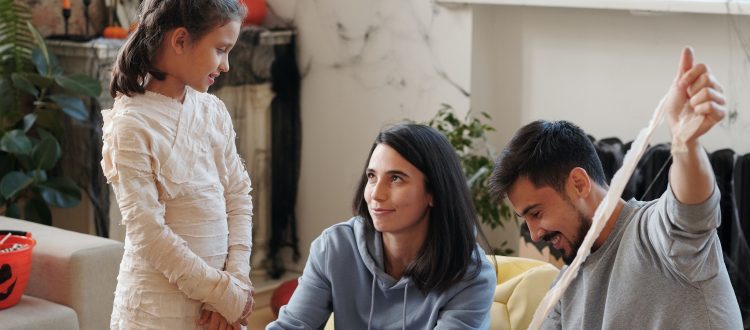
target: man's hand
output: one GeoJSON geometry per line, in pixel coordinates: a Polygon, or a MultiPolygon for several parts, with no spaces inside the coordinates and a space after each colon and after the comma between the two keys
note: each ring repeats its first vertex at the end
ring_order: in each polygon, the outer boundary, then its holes
{"type": "Polygon", "coordinates": [[[691,48],[684,48],[682,53],[677,75],[672,84],[665,103],[670,129],[674,143],[676,138],[687,145],[694,145],[698,138],[704,134],[716,124],[722,120],[726,114],[725,101],[722,88],[712,75],[709,68],[703,63],[693,65],[693,52],[691,48]]]}
{"type": "Polygon", "coordinates": [[[721,87],[710,72],[709,68],[704,64],[693,64],[693,51],[689,48],[685,48],[682,53],[677,75],[668,93],[664,104],[673,140],[673,164],[670,170],[669,181],[673,192],[678,201],[689,205],[701,203],[710,197],[715,187],[715,180],[713,170],[706,154],[699,142],[699,138],[725,117],[726,111],[724,106],[726,102],[721,87]]]}

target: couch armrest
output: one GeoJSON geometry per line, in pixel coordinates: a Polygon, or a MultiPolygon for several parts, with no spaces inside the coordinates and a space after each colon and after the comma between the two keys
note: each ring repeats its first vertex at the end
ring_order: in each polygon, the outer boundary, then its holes
{"type": "Polygon", "coordinates": [[[0,229],[7,229],[29,231],[37,242],[32,255],[32,270],[25,294],[68,306],[76,312],[81,329],[105,329],[109,327],[117,276],[124,249],[122,243],[114,240],[74,232],[21,220],[0,217],[0,229]]]}

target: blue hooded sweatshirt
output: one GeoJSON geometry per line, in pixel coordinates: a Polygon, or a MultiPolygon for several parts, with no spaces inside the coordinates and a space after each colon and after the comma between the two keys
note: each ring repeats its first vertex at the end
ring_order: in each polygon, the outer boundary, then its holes
{"type": "Polygon", "coordinates": [[[311,245],[310,255],[298,285],[288,305],[281,308],[278,319],[267,326],[266,330],[287,329],[321,329],[333,311],[336,329],[488,329],[490,321],[489,313],[496,284],[496,275],[493,267],[478,244],[474,258],[474,262],[467,271],[464,279],[442,292],[431,291],[424,295],[406,275],[397,281],[385,272],[383,265],[384,255],[381,233],[368,228],[362,218],[354,217],[348,221],[333,226],[325,230],[311,245]],[[480,268],[479,274],[473,275],[478,263],[480,268]]]}

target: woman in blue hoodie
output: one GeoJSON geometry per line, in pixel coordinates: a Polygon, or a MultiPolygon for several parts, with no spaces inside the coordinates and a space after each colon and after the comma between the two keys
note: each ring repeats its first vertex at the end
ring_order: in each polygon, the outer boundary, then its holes
{"type": "Polygon", "coordinates": [[[354,218],[328,228],[312,243],[309,257],[297,288],[288,304],[281,309],[278,319],[266,329],[318,329],[324,326],[333,311],[336,329],[488,329],[489,313],[496,283],[496,273],[476,240],[476,232],[482,235],[467,184],[456,153],[446,138],[430,127],[416,124],[399,124],[380,132],[374,141],[353,202],[354,218]]]}

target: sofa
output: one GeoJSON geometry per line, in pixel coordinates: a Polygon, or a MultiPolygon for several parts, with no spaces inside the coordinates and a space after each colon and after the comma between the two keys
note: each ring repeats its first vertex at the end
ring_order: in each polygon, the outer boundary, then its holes
{"type": "Polygon", "coordinates": [[[24,295],[18,304],[7,309],[0,310],[0,328],[5,329],[108,329],[119,266],[123,253],[123,244],[118,241],[74,232],[21,220],[0,217],[0,229],[6,229],[30,232],[37,243],[32,253],[32,269],[24,295]]]}

